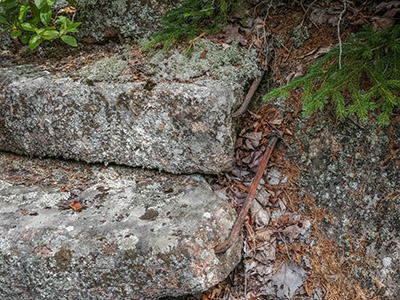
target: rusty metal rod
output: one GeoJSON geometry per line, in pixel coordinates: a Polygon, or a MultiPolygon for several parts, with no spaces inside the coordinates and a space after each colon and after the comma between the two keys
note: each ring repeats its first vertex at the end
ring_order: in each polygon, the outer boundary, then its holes
{"type": "Polygon", "coordinates": [[[260,182],[269,160],[272,152],[278,140],[278,136],[274,136],[271,140],[265,151],[262,159],[259,166],[256,174],[250,187],[249,192],[247,196],[243,206],[235,223],[226,241],[216,246],[214,250],[216,254],[220,254],[225,252],[229,249],[239,236],[241,229],[245,221],[252,202],[255,196],[260,182]]]}

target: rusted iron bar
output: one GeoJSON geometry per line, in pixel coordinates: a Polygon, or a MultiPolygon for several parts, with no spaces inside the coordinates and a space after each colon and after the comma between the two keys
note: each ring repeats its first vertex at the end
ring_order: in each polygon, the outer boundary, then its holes
{"type": "Polygon", "coordinates": [[[252,202],[255,196],[260,182],[269,160],[272,152],[279,138],[275,135],[271,140],[265,151],[262,159],[259,166],[256,174],[250,187],[249,192],[247,196],[243,206],[227,240],[224,242],[216,246],[214,250],[216,254],[220,254],[225,252],[229,249],[239,236],[241,229],[245,221],[252,202]]]}
{"type": "Polygon", "coordinates": [[[254,80],[246,96],[244,101],[238,110],[235,111],[232,116],[234,117],[232,118],[236,118],[240,116],[244,113],[246,112],[247,108],[249,105],[253,96],[259,85],[265,73],[265,70],[263,70],[260,76],[254,80]]]}

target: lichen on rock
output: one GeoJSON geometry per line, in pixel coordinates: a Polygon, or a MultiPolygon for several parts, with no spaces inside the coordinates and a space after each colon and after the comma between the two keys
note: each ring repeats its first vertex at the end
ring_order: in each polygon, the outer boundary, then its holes
{"type": "Polygon", "coordinates": [[[136,0],[118,0],[114,1],[100,0],[80,0],[78,3],[76,20],[84,22],[79,30],[78,36],[88,39],[94,42],[102,42],[108,39],[115,39],[120,35],[126,38],[130,38],[135,40],[147,35],[159,27],[160,19],[165,12],[174,5],[178,4],[181,0],[165,1],[148,0],[144,1],[136,0]]]}
{"type": "Polygon", "coordinates": [[[319,116],[315,126],[307,126],[304,117],[300,118],[296,134],[298,141],[289,152],[295,159],[297,165],[304,170],[299,177],[299,183],[302,193],[306,193],[315,198],[318,207],[323,208],[330,217],[330,222],[324,222],[322,228],[325,235],[330,239],[335,240],[344,258],[351,260],[352,276],[362,283],[362,288],[368,289],[371,294],[377,291],[376,281],[381,282],[386,288],[380,293],[383,299],[396,299],[400,297],[399,252],[400,239],[398,233],[400,229],[400,192],[398,188],[400,184],[399,170],[400,166],[400,156],[392,150],[399,146],[399,124],[393,124],[390,128],[383,130],[372,122],[361,126],[354,122],[347,121],[342,123],[319,116]],[[302,150],[297,146],[302,144],[302,150]],[[394,262],[385,265],[389,261],[394,262]]]}
{"type": "Polygon", "coordinates": [[[217,256],[213,248],[228,236],[236,215],[230,204],[216,196],[203,177],[196,175],[175,175],[118,166],[87,165],[83,163],[50,159],[30,159],[0,152],[0,292],[3,299],[61,299],[65,297],[71,299],[155,299],[166,296],[177,296],[203,291],[225,279],[241,258],[242,239],[238,239],[227,253],[217,256]],[[75,200],[88,206],[83,211],[75,211],[68,205],[75,200]],[[15,197],[22,199],[29,195],[21,203],[15,197]]]}
{"type": "Polygon", "coordinates": [[[183,81],[192,80],[199,77],[206,77],[223,81],[228,83],[241,85],[252,80],[260,74],[259,64],[256,54],[253,50],[248,50],[240,47],[237,42],[225,46],[216,44],[206,39],[199,39],[195,44],[193,51],[190,55],[175,49],[168,52],[158,50],[151,54],[146,69],[150,74],[151,72],[156,80],[183,81]]]}
{"type": "Polygon", "coordinates": [[[107,57],[100,60],[91,65],[86,66],[80,69],[78,73],[81,77],[85,77],[87,79],[95,82],[102,81],[112,82],[116,80],[119,82],[126,82],[130,80],[129,69],[129,64],[126,59],[119,55],[112,55],[114,56],[107,57]]]}
{"type": "Polygon", "coordinates": [[[310,35],[306,26],[305,26],[300,25],[295,28],[294,29],[291,38],[292,42],[293,40],[293,45],[297,48],[301,48],[304,44],[310,37],[310,35]]]}
{"type": "MultiPolygon", "coordinates": [[[[61,73],[56,76],[33,65],[5,67],[0,75],[1,88],[0,95],[0,149],[17,153],[48,157],[60,157],[90,162],[115,163],[168,171],[174,173],[217,173],[232,168],[233,162],[234,132],[232,126],[231,113],[241,99],[231,85],[215,80],[198,80],[192,83],[178,83],[157,82],[151,87],[143,81],[118,83],[112,81],[116,73],[112,72],[101,75],[101,67],[95,67],[96,72],[92,78],[98,80],[100,75],[111,81],[94,82],[88,79],[75,81],[61,73]]],[[[99,61],[100,66],[112,62],[114,58],[99,61]]],[[[91,79],[89,68],[86,75],[91,79]]],[[[114,61],[122,61],[117,56],[114,61]]]]}

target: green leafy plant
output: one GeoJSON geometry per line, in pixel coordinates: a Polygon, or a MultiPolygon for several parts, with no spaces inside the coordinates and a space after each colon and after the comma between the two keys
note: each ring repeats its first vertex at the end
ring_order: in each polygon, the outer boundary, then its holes
{"type": "Polygon", "coordinates": [[[162,23],[163,27],[160,31],[153,34],[150,42],[145,45],[145,51],[159,44],[164,44],[164,49],[170,48],[174,42],[182,40],[185,38],[189,41],[202,34],[213,34],[221,30],[227,24],[228,18],[241,9],[243,0],[188,0],[180,6],[174,9],[167,11],[166,15],[162,18],[162,23]]]}
{"type": "Polygon", "coordinates": [[[303,86],[303,107],[305,115],[310,115],[316,111],[324,108],[328,101],[333,101],[336,111],[336,115],[340,119],[355,115],[363,121],[367,120],[370,111],[375,110],[381,111],[377,122],[382,126],[388,125],[394,109],[400,105],[400,24],[380,31],[367,28],[352,36],[342,46],[342,54],[338,45],[308,68],[306,76],[295,79],[286,85],[272,90],[263,99],[268,100],[278,97],[288,98],[290,90],[303,86]]]}
{"type": "MultiPolygon", "coordinates": [[[[77,46],[77,42],[75,38],[68,33],[78,32],[77,28],[82,22],[74,22],[65,16],[53,15],[51,8],[56,2],[56,0],[0,0],[0,30],[5,31],[11,30],[11,38],[19,38],[22,43],[28,44],[31,52],[45,40],[53,41],[59,38],[68,45],[73,46],[77,46]]],[[[70,5],[76,4],[76,0],[69,0],[70,5]]]]}

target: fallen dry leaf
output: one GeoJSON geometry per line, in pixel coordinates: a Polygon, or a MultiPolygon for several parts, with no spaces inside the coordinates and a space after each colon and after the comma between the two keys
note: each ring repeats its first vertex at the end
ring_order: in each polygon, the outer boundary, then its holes
{"type": "Polygon", "coordinates": [[[270,209],[268,208],[263,208],[258,201],[254,200],[253,201],[250,208],[250,213],[254,222],[256,228],[260,228],[267,227],[269,223],[270,219],[270,209]]]}
{"type": "Polygon", "coordinates": [[[87,208],[87,205],[83,204],[82,204],[79,202],[75,201],[71,203],[70,202],[69,207],[70,207],[75,211],[80,211],[85,208],[87,208]]]}

